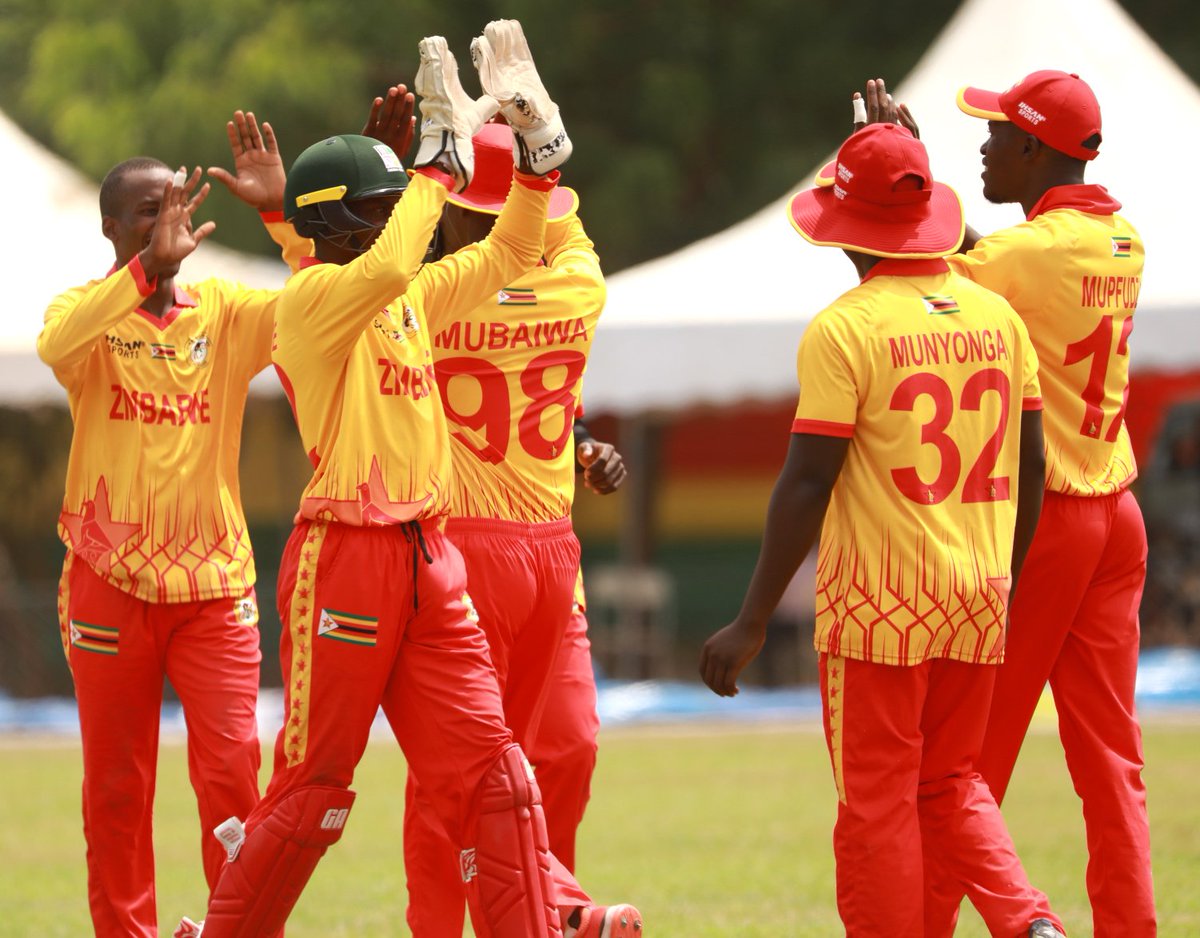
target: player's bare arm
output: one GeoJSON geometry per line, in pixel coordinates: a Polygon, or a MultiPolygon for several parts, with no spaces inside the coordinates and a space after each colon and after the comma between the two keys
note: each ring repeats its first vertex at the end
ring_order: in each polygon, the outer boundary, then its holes
{"type": "Polygon", "coordinates": [[[1040,515],[1045,484],[1045,454],[1042,427],[1042,414],[1039,409],[1022,412],[1020,435],[1020,452],[1018,476],[1018,500],[1011,571],[1010,608],[1025,557],[1032,542],[1040,515]]]}
{"type": "Polygon", "coordinates": [[[402,161],[411,147],[415,126],[415,95],[407,89],[406,84],[398,84],[390,87],[384,96],[374,98],[362,135],[376,139],[389,146],[402,161]]]}
{"type": "Polygon", "coordinates": [[[207,182],[196,191],[201,172],[197,166],[189,177],[185,176],[185,169],[181,168],[172,179],[167,180],[149,244],[138,255],[146,278],[151,281],[162,272],[176,270],[178,266],[216,227],[215,222],[209,221],[197,228],[192,228],[192,215],[208,196],[211,187],[207,182]]]}
{"type": "Polygon", "coordinates": [[[834,484],[841,470],[850,442],[847,438],[793,433],[785,463],[771,497],[760,555],[740,612],[734,622],[715,633],[703,646],[699,671],[707,686],[720,696],[735,696],[738,692],[737,679],[741,671],[757,656],[764,642],[767,622],[799,566],[817,539],[834,484]]]}
{"type": "Polygon", "coordinates": [[[286,175],[273,129],[269,123],[263,122],[261,130],[253,113],[237,110],[226,128],[234,163],[234,174],[221,167],[209,167],[208,174],[222,183],[239,199],[260,212],[273,212],[282,210],[286,175]]]}
{"type": "Polygon", "coordinates": [[[969,225],[965,225],[964,236],[957,253],[967,253],[973,249],[982,236],[979,232],[969,225]]]}

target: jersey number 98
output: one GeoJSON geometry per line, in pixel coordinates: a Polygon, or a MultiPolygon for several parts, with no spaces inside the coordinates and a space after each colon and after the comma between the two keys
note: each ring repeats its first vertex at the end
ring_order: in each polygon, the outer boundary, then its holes
{"type": "Polygon", "coordinates": [[[586,357],[578,351],[558,350],[541,354],[531,360],[519,376],[520,389],[525,400],[518,415],[513,405],[507,376],[498,366],[486,360],[464,356],[448,358],[435,363],[447,415],[452,424],[451,435],[486,463],[498,463],[505,459],[510,444],[513,417],[517,422],[517,436],[522,449],[536,460],[551,460],[561,453],[571,435],[576,405],[574,389],[586,368],[586,357]],[[479,384],[479,404],[474,410],[462,411],[452,403],[450,389],[452,379],[468,375],[479,384]],[[553,409],[561,409],[561,426],[557,422],[558,414],[554,414],[550,427],[553,435],[548,437],[543,432],[544,415],[553,409]],[[548,375],[551,369],[561,369],[560,373],[548,375]]]}

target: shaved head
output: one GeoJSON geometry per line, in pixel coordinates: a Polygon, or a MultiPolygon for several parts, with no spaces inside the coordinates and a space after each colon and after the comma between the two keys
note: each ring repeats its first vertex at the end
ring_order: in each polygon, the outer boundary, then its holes
{"type": "Polygon", "coordinates": [[[102,217],[110,217],[119,213],[120,201],[124,192],[124,182],[130,174],[141,171],[161,168],[169,170],[166,164],[155,158],[140,156],[123,161],[112,168],[106,175],[101,184],[99,196],[99,204],[102,217]]]}

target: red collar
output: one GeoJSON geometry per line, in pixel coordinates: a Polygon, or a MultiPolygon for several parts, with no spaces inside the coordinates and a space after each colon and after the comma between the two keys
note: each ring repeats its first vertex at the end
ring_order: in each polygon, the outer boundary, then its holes
{"type": "Polygon", "coordinates": [[[326,263],[314,256],[305,256],[299,260],[299,269],[303,269],[324,263],[326,263]]]}
{"type": "MultiPolygon", "coordinates": [[[[198,301],[179,285],[173,284],[174,293],[172,306],[163,317],[159,317],[139,307],[136,312],[161,329],[168,326],[177,319],[183,309],[192,308],[198,306],[198,301]]],[[[115,262],[105,276],[110,276],[119,269],[115,262]]]]}
{"type": "Polygon", "coordinates": [[[864,283],[878,276],[893,276],[912,277],[933,275],[949,272],[949,266],[945,258],[924,258],[916,259],[894,258],[885,258],[876,263],[860,281],[864,283]]]}
{"type": "Polygon", "coordinates": [[[1112,215],[1121,208],[1121,203],[1111,197],[1103,186],[1094,184],[1076,184],[1058,186],[1048,189],[1033,207],[1027,216],[1027,220],[1031,221],[1041,214],[1058,209],[1069,209],[1096,215],[1112,215]]]}

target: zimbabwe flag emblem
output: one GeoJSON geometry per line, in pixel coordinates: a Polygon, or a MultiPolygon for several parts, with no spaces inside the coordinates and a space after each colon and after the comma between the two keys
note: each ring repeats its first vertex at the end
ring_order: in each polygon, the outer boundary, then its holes
{"type": "Polygon", "coordinates": [[[1130,258],[1132,245],[1131,238],[1127,236],[1116,236],[1111,238],[1112,252],[1112,256],[1118,258],[1130,258]]]}
{"type": "Polygon", "coordinates": [[[960,312],[960,308],[956,301],[952,296],[942,295],[931,295],[922,297],[924,303],[928,314],[933,315],[938,315],[951,314],[960,312]]]}
{"type": "Polygon", "coordinates": [[[174,346],[170,345],[155,343],[151,343],[150,348],[151,358],[156,359],[172,361],[176,360],[176,351],[174,346]]]}
{"type": "Polygon", "coordinates": [[[331,610],[322,609],[318,624],[318,637],[333,639],[359,645],[373,647],[377,644],[378,618],[331,610]]]}
{"type": "Polygon", "coordinates": [[[515,306],[530,306],[537,305],[537,299],[534,290],[517,286],[505,287],[498,291],[498,305],[515,306]]]}
{"type": "Polygon", "coordinates": [[[69,624],[70,643],[81,650],[96,653],[115,656],[118,652],[118,628],[91,624],[72,619],[69,624]]]}

